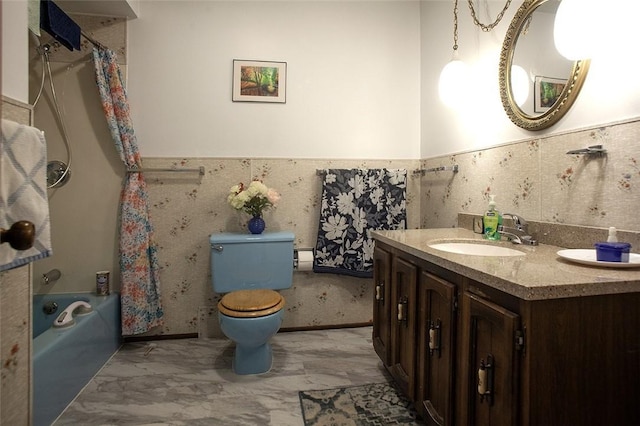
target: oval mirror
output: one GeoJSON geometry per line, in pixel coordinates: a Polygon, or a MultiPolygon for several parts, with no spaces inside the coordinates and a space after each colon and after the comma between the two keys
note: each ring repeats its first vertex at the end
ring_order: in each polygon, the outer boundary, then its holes
{"type": "Polygon", "coordinates": [[[542,130],[556,123],[570,108],[576,99],[586,77],[590,62],[589,60],[570,61],[559,54],[556,49],[553,38],[553,28],[556,10],[559,4],[557,0],[525,0],[512,20],[504,40],[500,58],[499,71],[499,80],[500,94],[503,106],[510,120],[519,127],[529,130],[542,130]]]}

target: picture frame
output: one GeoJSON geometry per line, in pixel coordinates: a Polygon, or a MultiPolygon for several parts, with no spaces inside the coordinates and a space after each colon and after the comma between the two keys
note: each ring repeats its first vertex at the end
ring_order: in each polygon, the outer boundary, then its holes
{"type": "Polygon", "coordinates": [[[534,112],[541,113],[548,111],[560,97],[566,85],[568,80],[564,79],[541,76],[535,76],[534,93],[534,112]]]}
{"type": "Polygon", "coordinates": [[[233,59],[233,91],[232,100],[235,102],[254,102],[277,103],[286,103],[286,86],[287,62],[251,60],[241,60],[233,59]]]}

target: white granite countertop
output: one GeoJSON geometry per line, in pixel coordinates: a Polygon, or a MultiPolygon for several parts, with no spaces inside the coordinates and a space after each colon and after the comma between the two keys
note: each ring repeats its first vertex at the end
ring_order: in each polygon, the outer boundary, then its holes
{"type": "Polygon", "coordinates": [[[561,247],[542,244],[535,246],[516,245],[506,241],[488,241],[469,230],[460,228],[447,228],[443,229],[420,229],[389,231],[374,231],[373,235],[375,239],[429,262],[497,289],[525,300],[539,300],[583,296],[640,292],[640,268],[611,268],[581,264],[568,261],[558,256],[557,252],[561,247]],[[499,245],[526,252],[525,256],[499,257],[475,256],[451,253],[428,247],[437,240],[447,242],[475,240],[493,245],[499,245]]]}

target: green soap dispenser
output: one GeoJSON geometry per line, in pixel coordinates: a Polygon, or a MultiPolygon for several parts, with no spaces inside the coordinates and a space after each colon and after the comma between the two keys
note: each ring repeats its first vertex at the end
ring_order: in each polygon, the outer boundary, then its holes
{"type": "Polygon", "coordinates": [[[490,199],[489,206],[483,217],[484,234],[484,238],[491,240],[500,240],[502,235],[498,232],[498,228],[502,223],[502,216],[496,208],[495,195],[489,195],[490,199]]]}

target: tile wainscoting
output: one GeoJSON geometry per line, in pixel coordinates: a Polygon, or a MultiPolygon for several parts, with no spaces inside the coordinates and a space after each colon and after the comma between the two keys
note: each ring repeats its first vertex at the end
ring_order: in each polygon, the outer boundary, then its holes
{"type": "MultiPolygon", "coordinates": [[[[248,183],[256,177],[280,192],[282,198],[277,208],[266,212],[267,231],[290,230],[295,233],[295,247],[300,248],[315,247],[319,220],[322,178],[316,174],[316,169],[335,168],[405,168],[408,172],[407,204],[409,228],[417,228],[419,224],[420,176],[411,172],[419,167],[419,160],[362,160],[183,158],[143,158],[145,168],[205,168],[204,176],[195,173],[146,172],[151,208],[161,267],[161,288],[165,313],[165,325],[159,330],[153,330],[147,335],[197,333],[202,337],[218,337],[222,335],[218,325],[216,305],[220,297],[213,293],[211,285],[208,236],[216,232],[246,232],[247,215],[235,211],[226,201],[230,187],[240,182],[248,183]]],[[[323,327],[372,322],[372,279],[308,272],[295,272],[293,287],[282,292],[287,302],[283,328],[323,327]]]]}
{"type": "MultiPolygon", "coordinates": [[[[151,212],[160,249],[162,289],[166,315],[165,327],[150,334],[172,334],[195,333],[208,337],[219,336],[216,307],[218,297],[212,292],[210,283],[208,235],[213,232],[243,231],[246,218],[229,207],[226,202],[229,187],[258,177],[281,192],[282,200],[278,208],[267,213],[265,218],[269,230],[292,230],[296,235],[296,248],[314,247],[317,234],[321,181],[315,170],[332,167],[375,167],[406,168],[409,172],[408,199],[408,228],[457,227],[459,214],[481,214],[486,209],[489,194],[496,194],[498,208],[503,212],[516,213],[533,222],[600,228],[614,226],[623,231],[640,231],[640,224],[632,213],[640,203],[640,145],[636,142],[640,133],[640,120],[631,120],[591,129],[528,140],[486,149],[423,160],[372,160],[180,158],[144,158],[145,167],[205,168],[205,176],[171,173],[147,173],[151,202],[151,212]],[[566,151],[601,143],[607,150],[606,156],[567,155],[566,151]],[[459,172],[444,171],[427,173],[422,176],[410,173],[419,167],[429,168],[459,164],[459,172]]],[[[293,288],[283,292],[287,300],[284,328],[298,328],[361,323],[371,321],[372,286],[370,280],[335,275],[295,272],[293,288]]]]}
{"type": "Polygon", "coordinates": [[[564,134],[541,137],[482,150],[423,160],[423,168],[459,164],[459,173],[444,172],[428,173],[421,180],[421,228],[453,227],[457,225],[458,213],[481,214],[487,209],[490,194],[496,194],[497,208],[501,211],[519,214],[527,220],[572,225],[608,228],[614,226],[621,230],[640,231],[640,223],[634,213],[640,205],[640,118],[564,134]],[[606,156],[567,155],[567,151],[602,144],[607,151],[606,156]]]}

